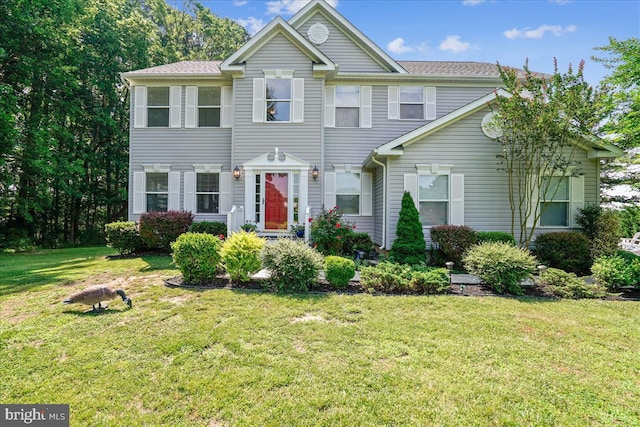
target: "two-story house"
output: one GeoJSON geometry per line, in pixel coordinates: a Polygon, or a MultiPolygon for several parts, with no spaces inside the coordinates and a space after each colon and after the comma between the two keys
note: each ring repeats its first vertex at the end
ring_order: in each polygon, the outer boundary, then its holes
{"type": "MultiPolygon", "coordinates": [[[[486,104],[493,102],[502,83],[495,64],[471,62],[396,62],[326,2],[314,0],[287,21],[277,17],[225,61],[182,62],[124,73],[131,87],[130,175],[129,218],[136,221],[143,212],[170,210],[192,211],[196,221],[224,221],[232,232],[247,221],[256,223],[263,234],[287,233],[291,225],[303,222],[322,209],[337,206],[360,231],[368,232],[378,245],[389,248],[393,242],[403,191],[412,192],[427,238],[429,227],[444,224],[465,224],[477,230],[510,231],[511,220],[506,175],[497,167],[496,156],[500,149],[490,126],[484,126],[491,111],[486,104]]],[[[572,228],[576,209],[599,200],[599,160],[622,154],[611,146],[585,141],[579,155],[583,175],[563,178],[562,190],[544,203],[555,203],[540,220],[541,231],[572,228]]]]}

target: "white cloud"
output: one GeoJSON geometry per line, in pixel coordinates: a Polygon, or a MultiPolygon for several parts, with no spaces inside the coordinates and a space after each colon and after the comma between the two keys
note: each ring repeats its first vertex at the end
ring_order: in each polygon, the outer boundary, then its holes
{"type": "Polygon", "coordinates": [[[248,3],[248,0],[233,0],[233,3],[234,5],[239,7],[244,5],[248,3]]]}
{"type": "Polygon", "coordinates": [[[504,31],[504,36],[508,39],[526,38],[535,39],[541,39],[546,33],[550,33],[555,36],[561,36],[567,33],[575,32],[578,28],[574,25],[570,25],[565,27],[558,25],[548,25],[546,24],[534,29],[525,28],[521,29],[512,28],[514,29],[504,31]]]}
{"type": "Polygon", "coordinates": [[[446,51],[447,50],[451,51],[455,53],[462,52],[468,50],[471,45],[467,42],[464,42],[460,40],[461,37],[457,35],[450,35],[444,40],[440,43],[439,48],[446,51]]]}
{"type": "Polygon", "coordinates": [[[387,48],[392,53],[400,55],[405,53],[414,52],[416,49],[412,47],[404,45],[404,38],[397,38],[392,41],[388,43],[387,48]]]}
{"type": "MultiPolygon", "coordinates": [[[[294,14],[304,7],[308,4],[310,0],[273,0],[267,2],[267,13],[275,15],[290,15],[294,14]]],[[[339,0],[327,0],[327,3],[332,7],[336,8],[339,0]]]]}
{"type": "Polygon", "coordinates": [[[237,19],[236,22],[240,25],[244,27],[251,36],[255,34],[266,25],[264,21],[260,19],[254,17],[250,17],[246,19],[237,19]]]}
{"type": "Polygon", "coordinates": [[[463,0],[462,3],[465,6],[475,6],[485,2],[485,0],[463,0]]]}

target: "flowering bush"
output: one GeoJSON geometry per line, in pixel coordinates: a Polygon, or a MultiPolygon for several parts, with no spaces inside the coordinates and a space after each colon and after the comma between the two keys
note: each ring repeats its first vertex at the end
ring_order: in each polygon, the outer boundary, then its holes
{"type": "Polygon", "coordinates": [[[311,238],[314,246],[318,251],[324,255],[346,255],[350,256],[353,254],[344,254],[345,244],[353,233],[354,225],[349,222],[342,219],[342,215],[338,211],[338,206],[327,211],[323,208],[321,212],[315,217],[311,223],[311,238]]]}

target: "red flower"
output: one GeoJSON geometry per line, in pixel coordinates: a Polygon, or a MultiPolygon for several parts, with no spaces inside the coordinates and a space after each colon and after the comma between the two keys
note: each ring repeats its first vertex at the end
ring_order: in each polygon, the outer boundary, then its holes
{"type": "Polygon", "coordinates": [[[313,246],[315,248],[317,248],[318,244],[317,246],[317,243],[314,243],[313,246]]]}
{"type": "Polygon", "coordinates": [[[336,226],[334,227],[339,228],[341,227],[340,223],[336,223],[336,226]]]}
{"type": "Polygon", "coordinates": [[[222,234],[221,234],[218,236],[220,240],[224,240],[225,238],[226,237],[222,234]]]}
{"type": "Polygon", "coordinates": [[[310,217],[308,220],[309,224],[310,223],[312,222],[312,218],[310,217]]]}
{"type": "Polygon", "coordinates": [[[352,229],[356,229],[355,223],[352,227],[352,229]]]}

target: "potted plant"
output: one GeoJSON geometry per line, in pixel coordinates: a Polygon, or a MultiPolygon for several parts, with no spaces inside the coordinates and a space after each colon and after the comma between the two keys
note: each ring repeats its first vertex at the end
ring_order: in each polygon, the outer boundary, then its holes
{"type": "Polygon", "coordinates": [[[299,238],[300,238],[304,237],[305,231],[305,226],[301,224],[295,224],[291,226],[291,232],[299,238]]]}
{"type": "Polygon", "coordinates": [[[246,232],[255,232],[257,231],[257,227],[256,223],[249,221],[248,221],[240,227],[240,228],[246,232]]]}

